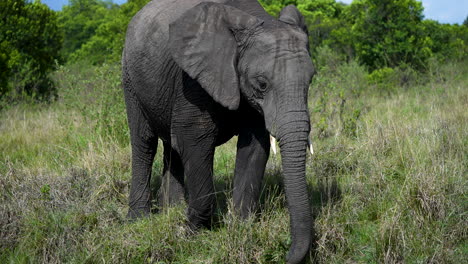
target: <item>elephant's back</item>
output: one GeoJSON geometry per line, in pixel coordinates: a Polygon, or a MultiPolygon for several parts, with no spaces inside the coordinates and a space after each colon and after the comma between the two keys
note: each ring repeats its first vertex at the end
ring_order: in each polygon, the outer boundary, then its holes
{"type": "MultiPolygon", "coordinates": [[[[206,0],[153,0],[141,9],[132,19],[127,29],[125,48],[126,54],[133,53],[144,53],[151,49],[153,52],[166,53],[167,51],[167,44],[169,37],[168,33],[170,24],[191,8],[202,2],[206,2],[206,0]]],[[[226,0],[212,0],[208,2],[223,2],[226,0]]]]}
{"type": "Polygon", "coordinates": [[[133,17],[128,26],[126,36],[125,42],[123,63],[135,65],[142,60],[153,58],[155,56],[160,56],[167,53],[168,31],[170,23],[186,11],[184,10],[190,7],[182,8],[175,8],[177,2],[185,7],[189,1],[165,0],[160,0],[158,1],[151,1],[145,6],[133,17]]]}
{"type": "MultiPolygon", "coordinates": [[[[127,29],[124,51],[122,60],[122,64],[127,66],[130,75],[137,75],[141,80],[154,84],[157,80],[153,79],[156,75],[163,74],[173,75],[176,73],[170,71],[176,71],[178,68],[172,60],[168,45],[169,35],[169,25],[191,8],[205,0],[155,0],[150,2],[139,11],[132,19],[127,29]],[[145,77],[150,78],[145,81],[145,77]]],[[[223,2],[226,0],[213,0],[210,2],[223,2]]]]}
{"type": "MultiPolygon", "coordinates": [[[[160,136],[164,138],[164,134],[168,133],[171,121],[172,108],[179,89],[182,85],[182,71],[173,60],[168,47],[169,34],[168,33],[170,24],[191,8],[204,1],[202,0],[156,0],[150,2],[134,16],[128,27],[126,37],[122,63],[125,78],[124,83],[124,89],[131,90],[130,94],[134,95],[147,115],[154,128],[163,131],[158,131],[160,136]]],[[[219,2],[215,0],[211,2],[219,2]]]]}
{"type": "Polygon", "coordinates": [[[141,108],[146,112],[150,122],[154,128],[158,128],[160,136],[164,137],[169,128],[174,97],[179,83],[178,78],[181,74],[181,70],[174,62],[168,50],[168,29],[171,22],[190,8],[191,0],[187,1],[167,0],[158,0],[150,2],[134,16],[128,26],[127,31],[122,61],[124,81],[124,89],[129,90],[129,94],[136,97],[137,101],[141,104],[141,108]],[[175,8],[180,5],[183,8],[175,8]]]}

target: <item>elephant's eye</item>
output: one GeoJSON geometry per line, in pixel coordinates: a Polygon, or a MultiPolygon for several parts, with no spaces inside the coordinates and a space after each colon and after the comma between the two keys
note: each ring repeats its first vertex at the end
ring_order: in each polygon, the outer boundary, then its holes
{"type": "Polygon", "coordinates": [[[256,78],[257,86],[256,88],[261,92],[265,92],[268,87],[268,80],[262,76],[259,76],[256,78]]]}

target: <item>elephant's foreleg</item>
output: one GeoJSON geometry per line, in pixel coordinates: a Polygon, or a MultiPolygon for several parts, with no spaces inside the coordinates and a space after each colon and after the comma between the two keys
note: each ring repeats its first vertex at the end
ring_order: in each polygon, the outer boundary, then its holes
{"type": "Polygon", "coordinates": [[[213,178],[213,166],[214,148],[212,142],[200,142],[195,148],[184,149],[184,165],[186,177],[186,182],[188,197],[188,204],[187,215],[189,223],[192,229],[197,229],[204,226],[208,228],[211,224],[211,218],[214,210],[215,202],[215,198],[213,178]]]}
{"type": "Polygon", "coordinates": [[[194,230],[204,226],[208,228],[211,224],[211,218],[214,210],[215,200],[213,177],[214,140],[212,136],[201,129],[197,128],[195,124],[190,124],[186,122],[187,127],[175,128],[175,142],[176,150],[179,154],[183,163],[188,206],[187,211],[187,215],[190,228],[194,230]]]}
{"type": "Polygon", "coordinates": [[[184,171],[182,162],[180,157],[178,153],[172,149],[171,144],[164,143],[164,166],[161,184],[160,188],[158,192],[158,202],[160,206],[165,207],[172,205],[184,200],[185,195],[184,192],[184,171]]]}
{"type": "Polygon", "coordinates": [[[239,213],[242,218],[246,217],[257,209],[257,206],[266,164],[268,159],[270,149],[269,134],[264,127],[255,127],[256,124],[252,124],[241,129],[238,137],[236,163],[234,181],[233,197],[235,209],[239,213]]]}
{"type": "Polygon", "coordinates": [[[129,209],[127,217],[132,219],[148,215],[150,211],[151,203],[150,181],[151,177],[152,165],[156,151],[157,139],[153,146],[145,146],[133,147],[140,144],[132,144],[132,176],[129,199],[129,209]]]}
{"type": "Polygon", "coordinates": [[[129,199],[129,209],[127,217],[132,219],[143,216],[148,215],[150,211],[150,202],[151,198],[150,185],[152,166],[157,147],[157,136],[153,133],[148,124],[148,123],[140,109],[137,102],[126,89],[125,94],[128,120],[130,131],[132,151],[132,175],[129,199]]]}
{"type": "Polygon", "coordinates": [[[179,155],[183,164],[185,179],[185,185],[188,206],[187,211],[187,215],[190,228],[194,230],[204,226],[209,228],[215,204],[215,198],[213,178],[213,163],[216,138],[218,132],[218,128],[213,119],[214,113],[214,101],[206,93],[200,85],[186,74],[183,74],[183,87],[178,96],[172,111],[173,111],[171,127],[171,143],[173,148],[179,155]]]}

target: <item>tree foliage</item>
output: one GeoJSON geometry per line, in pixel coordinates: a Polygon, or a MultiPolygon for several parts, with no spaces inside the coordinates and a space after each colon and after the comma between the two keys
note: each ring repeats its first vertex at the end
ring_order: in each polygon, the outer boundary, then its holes
{"type": "Polygon", "coordinates": [[[64,8],[61,17],[64,25],[68,25],[65,29],[65,34],[71,36],[70,40],[72,45],[68,47],[64,44],[64,54],[67,54],[68,60],[72,62],[81,61],[85,61],[92,64],[101,64],[105,62],[112,62],[119,61],[124,43],[126,28],[131,19],[149,0],[131,0],[120,6],[116,5],[109,1],[93,0],[71,0],[69,7],[64,8]],[[84,19],[75,19],[78,13],[84,19]],[[81,27],[83,35],[78,35],[81,27]],[[75,31],[79,32],[76,35],[75,31]],[[95,17],[95,19],[88,19],[95,17]]]}
{"type": "MultiPolygon", "coordinates": [[[[460,59],[466,57],[467,35],[466,26],[450,25],[445,25],[423,19],[423,6],[418,0],[355,0],[350,6],[334,0],[259,0],[265,10],[273,16],[277,16],[283,7],[290,4],[295,4],[304,16],[309,30],[311,49],[311,54],[315,59],[316,49],[322,46],[327,46],[344,58],[350,59],[355,58],[372,70],[388,67],[392,68],[401,65],[406,65],[423,70],[428,59],[433,56],[440,58],[460,59]]],[[[63,53],[69,62],[84,60],[95,65],[105,62],[119,61],[124,41],[126,27],[133,15],[145,5],[150,0],[131,0],[120,6],[114,5],[110,2],[101,0],[72,0],[69,6],[64,8],[60,16],[60,20],[65,32],[65,42],[63,53]]]]}
{"type": "Polygon", "coordinates": [[[349,5],[343,4],[334,0],[262,0],[261,2],[269,13],[275,16],[279,13],[282,7],[288,4],[295,4],[305,17],[309,31],[312,54],[314,58],[316,49],[322,46],[328,46],[335,52],[346,58],[356,58],[371,70],[383,68],[393,68],[401,65],[413,67],[424,71],[428,59],[432,57],[448,60],[462,60],[467,57],[468,31],[466,25],[459,25],[441,24],[435,21],[423,19],[423,8],[421,2],[414,0],[355,0],[349,5]]]}
{"type": "Polygon", "coordinates": [[[434,56],[444,60],[461,60],[467,57],[468,51],[468,27],[463,25],[459,25],[441,24],[439,22],[432,20],[425,20],[423,23],[424,32],[429,46],[434,56]]]}
{"type": "MultiPolygon", "coordinates": [[[[130,0],[121,5],[114,4],[111,0],[72,0],[59,12],[53,12],[38,0],[1,0],[0,5],[0,68],[0,97],[11,90],[21,94],[46,94],[53,90],[53,85],[47,76],[53,68],[55,59],[62,63],[71,63],[82,62],[97,65],[107,62],[118,62],[123,48],[126,28],[131,18],[150,0],[130,0]]],[[[468,50],[468,18],[460,25],[442,24],[432,20],[424,20],[422,3],[416,0],[355,0],[349,5],[333,0],[259,0],[269,14],[277,16],[283,7],[290,4],[295,4],[304,16],[309,30],[312,58],[317,61],[317,50],[327,47],[343,60],[356,59],[370,70],[393,68],[401,66],[424,70],[429,58],[440,60],[463,60],[467,58],[468,50]]]]}
{"type": "Polygon", "coordinates": [[[59,12],[59,22],[62,28],[64,36],[64,40],[62,52],[64,57],[68,58],[73,53],[78,50],[96,34],[98,27],[109,19],[109,13],[114,9],[118,8],[118,5],[114,4],[110,1],[90,0],[70,0],[69,5],[65,6],[61,12],[59,12]]]}
{"type": "Polygon", "coordinates": [[[363,9],[357,17],[353,27],[356,42],[355,47],[357,55],[363,63],[367,65],[372,69],[376,69],[384,67],[395,67],[402,63],[405,63],[420,67],[424,65],[431,52],[426,45],[422,27],[423,13],[422,3],[415,0],[363,0],[359,1],[355,1],[363,9]]]}
{"type": "Polygon", "coordinates": [[[45,5],[37,1],[31,2],[23,0],[1,0],[0,5],[0,64],[1,68],[0,75],[0,98],[11,92],[17,95],[31,95],[34,97],[48,97],[54,93],[54,86],[48,75],[54,68],[55,61],[59,56],[59,52],[62,46],[62,36],[58,26],[56,13],[52,11],[45,5]]]}

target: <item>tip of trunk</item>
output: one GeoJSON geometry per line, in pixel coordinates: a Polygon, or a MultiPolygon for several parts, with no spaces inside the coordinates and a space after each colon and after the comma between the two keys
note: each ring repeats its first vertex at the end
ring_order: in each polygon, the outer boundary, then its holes
{"type": "Polygon", "coordinates": [[[306,241],[302,240],[299,245],[292,245],[286,259],[287,264],[292,264],[305,263],[307,255],[310,250],[311,242],[310,240],[306,241]]]}

